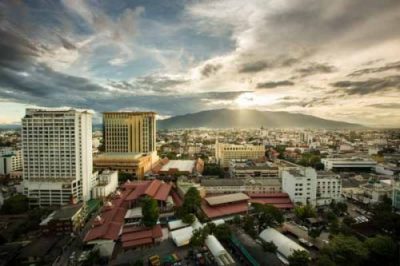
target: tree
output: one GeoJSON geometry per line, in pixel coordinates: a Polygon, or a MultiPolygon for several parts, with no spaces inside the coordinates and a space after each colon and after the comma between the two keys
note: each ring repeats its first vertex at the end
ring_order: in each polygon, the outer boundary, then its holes
{"type": "Polygon", "coordinates": [[[316,211],[314,207],[310,204],[305,204],[307,205],[297,205],[294,210],[296,217],[303,221],[308,218],[316,217],[316,211]]]}
{"type": "Polygon", "coordinates": [[[308,234],[312,239],[316,240],[315,239],[320,236],[321,232],[321,230],[317,229],[312,229],[308,231],[308,234]]]}
{"type": "Polygon", "coordinates": [[[231,234],[231,230],[230,227],[226,224],[222,224],[217,226],[216,227],[213,233],[218,240],[222,241],[226,241],[230,238],[231,234]]]}
{"type": "Polygon", "coordinates": [[[368,251],[363,244],[363,243],[353,236],[347,236],[340,234],[333,237],[333,238],[326,247],[322,250],[322,254],[327,256],[337,265],[352,265],[356,266],[361,264],[368,256],[368,251]]]}
{"type": "Polygon", "coordinates": [[[319,256],[317,263],[317,266],[336,266],[336,264],[328,257],[330,256],[324,255],[320,256],[319,256]]]}
{"type": "Polygon", "coordinates": [[[303,250],[296,250],[288,257],[289,265],[292,266],[308,266],[311,259],[308,252],[303,250]]]}
{"type": "Polygon", "coordinates": [[[157,202],[156,200],[149,197],[145,197],[143,202],[142,209],[142,214],[143,216],[142,221],[145,226],[151,227],[157,224],[158,219],[159,215],[159,211],[158,207],[157,202]]]}
{"type": "Polygon", "coordinates": [[[279,225],[283,223],[284,219],[282,212],[277,208],[274,206],[270,204],[259,204],[257,203],[252,205],[254,206],[256,212],[258,213],[257,217],[260,225],[265,228],[265,227],[269,227],[275,225],[279,225]]]}
{"type": "Polygon", "coordinates": [[[253,217],[248,215],[246,215],[243,221],[243,228],[247,234],[248,234],[252,237],[255,238],[257,237],[257,233],[255,229],[255,222],[253,217]]]}
{"type": "Polygon", "coordinates": [[[264,251],[267,252],[275,253],[277,250],[277,246],[271,241],[266,241],[262,239],[260,239],[261,243],[261,245],[264,251]]]}
{"type": "Polygon", "coordinates": [[[194,187],[190,187],[184,197],[183,205],[182,206],[187,213],[195,213],[200,206],[201,202],[201,197],[199,191],[194,187]]]}
{"type": "Polygon", "coordinates": [[[208,230],[203,228],[204,229],[200,229],[194,230],[192,236],[190,240],[190,245],[194,247],[202,247],[204,244],[206,237],[207,239],[208,234],[208,230]]]}
{"type": "Polygon", "coordinates": [[[27,212],[29,208],[29,204],[28,199],[27,197],[21,194],[17,194],[17,195],[12,196],[4,201],[4,203],[1,209],[2,213],[7,214],[19,214],[27,212]]]}
{"type": "Polygon", "coordinates": [[[118,179],[119,183],[125,183],[127,180],[131,180],[133,177],[133,175],[129,173],[119,171],[118,174],[118,179]]]}
{"type": "Polygon", "coordinates": [[[182,222],[189,224],[192,224],[195,220],[195,216],[193,214],[187,213],[189,214],[185,214],[182,218],[182,222]]]}
{"type": "Polygon", "coordinates": [[[381,235],[377,235],[377,236],[372,238],[368,238],[364,243],[365,247],[369,250],[368,265],[394,265],[394,259],[396,255],[396,245],[394,241],[390,237],[381,235]]]}

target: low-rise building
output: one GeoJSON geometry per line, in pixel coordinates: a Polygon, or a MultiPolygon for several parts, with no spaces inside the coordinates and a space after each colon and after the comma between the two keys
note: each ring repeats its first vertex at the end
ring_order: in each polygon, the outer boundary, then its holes
{"type": "Polygon", "coordinates": [[[201,184],[204,188],[207,194],[236,193],[240,192],[247,193],[274,193],[281,192],[282,190],[281,182],[279,178],[263,179],[247,178],[249,179],[202,179],[201,184]]]}
{"type": "Polygon", "coordinates": [[[246,214],[248,211],[248,202],[250,198],[249,196],[243,193],[235,193],[233,194],[228,194],[216,196],[207,197],[203,199],[201,204],[201,208],[206,217],[210,219],[223,218],[229,219],[235,215],[242,214],[246,214]]]}
{"type": "Polygon", "coordinates": [[[217,142],[215,146],[215,156],[217,161],[221,166],[225,167],[229,167],[229,162],[232,160],[256,160],[261,158],[265,158],[265,145],[240,145],[220,143],[217,142]]]}
{"type": "Polygon", "coordinates": [[[118,171],[114,171],[106,170],[99,174],[98,173],[97,180],[97,184],[93,187],[92,192],[92,198],[96,199],[99,198],[105,198],[115,191],[117,191],[116,190],[118,186],[118,171]]]}
{"type": "Polygon", "coordinates": [[[370,170],[375,169],[377,163],[373,160],[364,158],[325,158],[321,159],[321,161],[324,165],[324,169],[328,171],[333,170],[370,170]]]}
{"type": "Polygon", "coordinates": [[[98,171],[107,170],[117,171],[130,174],[134,177],[140,180],[144,178],[145,174],[151,170],[152,164],[152,154],[140,153],[111,152],[96,155],[93,160],[94,169],[98,171]]]}
{"type": "Polygon", "coordinates": [[[8,175],[12,172],[20,170],[22,170],[23,163],[22,158],[22,151],[20,150],[11,150],[13,151],[5,152],[5,150],[1,156],[0,154],[0,175],[8,175]]]}
{"type": "Polygon", "coordinates": [[[373,183],[367,182],[369,183],[362,184],[357,187],[353,187],[343,188],[343,195],[348,198],[361,202],[365,204],[373,204],[378,203],[382,201],[384,197],[393,197],[393,189],[392,185],[381,182],[377,183],[373,183]]]}
{"type": "Polygon", "coordinates": [[[73,232],[77,232],[78,230],[82,228],[85,222],[85,212],[83,204],[77,204],[75,205],[71,205],[65,206],[53,212],[49,215],[43,220],[41,221],[40,226],[42,233],[49,235],[56,234],[69,234],[73,232]]]}
{"type": "Polygon", "coordinates": [[[257,162],[253,160],[232,160],[229,164],[229,170],[231,178],[248,178],[250,177],[259,179],[264,178],[277,178],[279,175],[279,168],[271,162],[257,162]]]}
{"type": "Polygon", "coordinates": [[[274,243],[277,248],[277,255],[280,260],[285,264],[289,264],[288,259],[295,251],[303,251],[308,253],[308,251],[304,248],[292,240],[273,228],[269,228],[262,231],[259,236],[262,240],[266,242],[270,242],[274,243]]]}

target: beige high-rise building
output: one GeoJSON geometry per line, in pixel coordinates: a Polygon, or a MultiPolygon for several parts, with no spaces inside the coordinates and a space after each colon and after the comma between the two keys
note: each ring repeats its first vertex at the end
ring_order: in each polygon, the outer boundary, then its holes
{"type": "Polygon", "coordinates": [[[124,152],[147,153],[156,151],[156,112],[105,112],[103,115],[103,126],[105,150],[107,152],[124,152]]]}

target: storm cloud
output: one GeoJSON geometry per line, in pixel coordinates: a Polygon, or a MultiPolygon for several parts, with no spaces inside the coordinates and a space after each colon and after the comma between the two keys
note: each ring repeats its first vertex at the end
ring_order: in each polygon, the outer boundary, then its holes
{"type": "Polygon", "coordinates": [[[294,84],[294,82],[288,80],[284,80],[282,81],[275,81],[259,83],[257,84],[257,88],[262,89],[269,89],[279,87],[289,86],[293,86],[294,84]]]}

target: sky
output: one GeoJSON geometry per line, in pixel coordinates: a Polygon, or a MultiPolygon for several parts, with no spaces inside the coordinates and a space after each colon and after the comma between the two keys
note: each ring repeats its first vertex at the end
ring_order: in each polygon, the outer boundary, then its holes
{"type": "Polygon", "coordinates": [[[323,118],[358,123],[373,127],[400,127],[400,1],[396,0],[247,0],[192,1],[180,0],[37,0],[33,1],[1,0],[0,5],[0,124],[19,123],[27,107],[73,107],[94,109],[98,120],[102,111],[156,111],[160,118],[212,109],[229,108],[246,108],[273,111],[284,111],[314,115],[323,118]]]}

